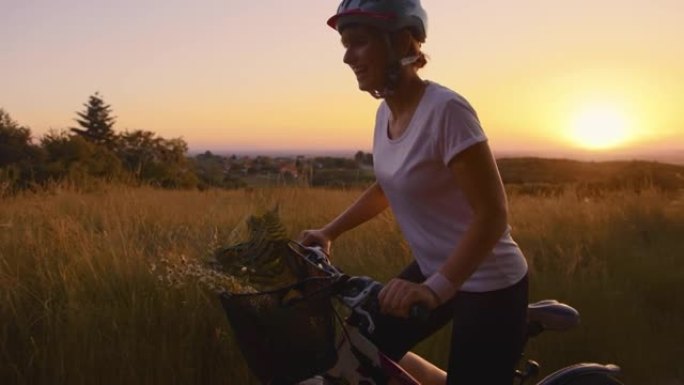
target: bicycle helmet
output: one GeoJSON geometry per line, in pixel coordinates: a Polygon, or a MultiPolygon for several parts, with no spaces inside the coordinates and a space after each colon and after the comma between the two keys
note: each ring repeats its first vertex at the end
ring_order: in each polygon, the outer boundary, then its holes
{"type": "Polygon", "coordinates": [[[328,19],[327,24],[331,27],[339,31],[349,24],[364,24],[373,26],[388,32],[392,32],[404,28],[409,28],[412,32],[415,38],[421,43],[425,41],[427,28],[427,14],[420,4],[420,0],[342,0],[337,10],[336,14],[328,19]]]}

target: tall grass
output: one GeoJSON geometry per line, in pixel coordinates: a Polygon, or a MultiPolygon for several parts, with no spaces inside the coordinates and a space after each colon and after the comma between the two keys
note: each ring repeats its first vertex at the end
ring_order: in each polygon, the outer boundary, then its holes
{"type": "MultiPolygon", "coordinates": [[[[243,384],[254,383],[237,349],[221,307],[214,295],[193,284],[175,288],[160,280],[162,259],[206,257],[215,246],[235,241],[235,230],[250,213],[280,203],[281,216],[293,236],[303,229],[323,224],[352,202],[359,192],[294,188],[193,192],[107,186],[95,192],[81,193],[67,189],[48,194],[24,195],[0,200],[0,384],[243,384]]],[[[617,192],[598,200],[582,200],[571,194],[555,197],[510,196],[513,234],[525,252],[531,268],[531,299],[556,298],[574,305],[582,314],[582,324],[576,330],[556,335],[549,334],[531,342],[527,354],[543,363],[544,373],[578,361],[616,362],[622,366],[626,382],[656,384],[684,377],[681,359],[684,355],[684,261],[684,212],[672,203],[673,198],[653,191],[638,193],[617,192]]],[[[391,216],[389,212],[342,237],[335,245],[333,258],[345,271],[388,279],[410,260],[410,254],[391,216]]],[[[418,351],[442,366],[446,360],[446,330],[418,346],[418,351]]]]}

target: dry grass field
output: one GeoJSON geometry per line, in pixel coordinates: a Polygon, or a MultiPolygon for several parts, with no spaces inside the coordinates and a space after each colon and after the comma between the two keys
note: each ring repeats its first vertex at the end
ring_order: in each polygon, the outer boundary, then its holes
{"type": "MultiPolygon", "coordinates": [[[[280,204],[282,218],[293,237],[302,229],[320,225],[351,203],[359,191],[286,188],[222,191],[166,191],[143,188],[107,186],[85,193],[61,188],[45,193],[0,198],[0,384],[248,384],[253,382],[232,339],[230,328],[215,296],[196,285],[171,286],[163,279],[163,260],[201,259],[211,254],[214,247],[235,242],[238,227],[251,213],[280,204]]],[[[574,305],[582,314],[582,325],[568,333],[547,333],[529,344],[528,355],[542,363],[543,374],[578,361],[617,362],[623,369],[625,383],[660,385],[684,380],[684,286],[684,211],[676,196],[655,191],[617,192],[594,199],[580,198],[569,192],[553,197],[537,197],[512,194],[509,198],[513,233],[528,258],[531,269],[531,301],[552,297],[574,305]]],[[[371,275],[384,281],[398,271],[411,257],[389,212],[340,238],[333,249],[333,260],[349,273],[371,275]]],[[[419,345],[418,351],[441,366],[445,361],[446,344],[438,335],[419,345]]]]}

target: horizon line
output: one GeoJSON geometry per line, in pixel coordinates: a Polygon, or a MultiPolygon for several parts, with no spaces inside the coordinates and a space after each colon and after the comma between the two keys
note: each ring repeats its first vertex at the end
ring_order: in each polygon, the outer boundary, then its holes
{"type": "MultiPolygon", "coordinates": [[[[494,158],[516,158],[531,157],[551,159],[564,159],[586,161],[619,161],[632,160],[653,161],[680,164],[684,164],[684,149],[660,149],[604,150],[597,151],[583,150],[493,150],[494,158]]],[[[259,156],[288,157],[303,156],[307,157],[324,156],[333,156],[351,158],[360,151],[366,153],[372,153],[372,151],[360,149],[282,149],[248,148],[235,149],[227,148],[219,149],[215,148],[203,149],[189,148],[188,154],[194,156],[208,152],[221,156],[259,156]]]]}

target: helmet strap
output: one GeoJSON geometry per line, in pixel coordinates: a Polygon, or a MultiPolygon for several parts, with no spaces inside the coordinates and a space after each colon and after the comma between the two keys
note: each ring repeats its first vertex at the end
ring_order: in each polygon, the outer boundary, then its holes
{"type": "Polygon", "coordinates": [[[420,57],[420,55],[414,55],[412,56],[408,56],[401,59],[400,58],[400,62],[401,66],[405,66],[410,65],[416,62],[420,57]]]}

